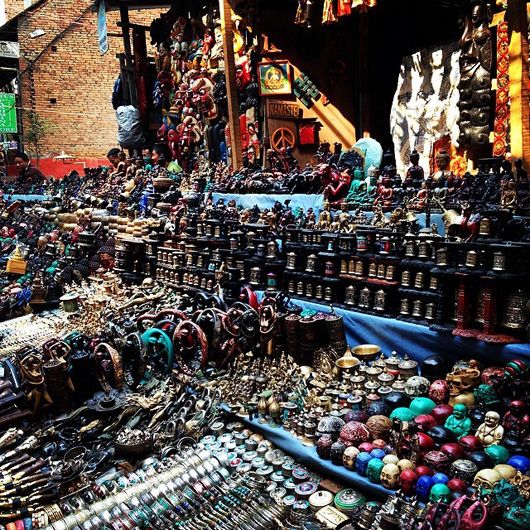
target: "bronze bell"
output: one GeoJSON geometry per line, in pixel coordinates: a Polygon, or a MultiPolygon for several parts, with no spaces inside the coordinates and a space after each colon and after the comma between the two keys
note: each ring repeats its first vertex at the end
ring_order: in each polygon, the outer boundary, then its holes
{"type": "Polygon", "coordinates": [[[423,288],[424,280],[424,273],[422,272],[418,272],[415,277],[414,286],[414,287],[418,289],[422,289],[423,288]]]}
{"type": "Polygon", "coordinates": [[[364,274],[364,266],[362,260],[357,260],[355,266],[355,274],[361,276],[364,274]]]}
{"type": "Polygon", "coordinates": [[[296,253],[294,252],[289,252],[287,255],[287,260],[286,269],[290,270],[294,270],[296,266],[296,253]]]}
{"type": "Polygon", "coordinates": [[[473,250],[471,250],[466,253],[466,260],[465,264],[467,268],[468,267],[473,268],[477,266],[478,256],[477,252],[473,250]]]}
{"type": "Polygon", "coordinates": [[[416,249],[415,241],[412,240],[407,242],[405,246],[405,256],[410,257],[414,257],[416,252],[415,253],[416,249]]]}
{"type": "Polygon", "coordinates": [[[484,217],[480,219],[479,230],[479,235],[482,236],[490,236],[491,232],[491,221],[488,217],[484,217]]]}
{"type": "Polygon", "coordinates": [[[525,309],[528,299],[528,294],[522,290],[524,289],[517,289],[516,291],[511,293],[508,297],[505,308],[505,319],[502,324],[505,327],[516,330],[525,328],[527,322],[525,309]]]}
{"type": "Polygon", "coordinates": [[[505,253],[501,251],[498,251],[493,254],[493,265],[492,269],[495,271],[505,271],[506,269],[506,257],[505,253]]]}
{"type": "Polygon", "coordinates": [[[435,316],[435,305],[432,301],[426,305],[425,314],[425,319],[429,321],[430,321],[434,320],[435,316]]]}
{"type": "Polygon", "coordinates": [[[351,285],[346,288],[345,300],[345,304],[351,306],[355,305],[355,286],[351,285]]]}
{"type": "Polygon", "coordinates": [[[331,301],[332,299],[332,291],[331,287],[327,286],[326,285],[324,292],[324,299],[327,301],[331,301]]]}
{"type": "Polygon", "coordinates": [[[382,312],[385,311],[386,299],[386,295],[385,291],[383,289],[376,291],[374,298],[374,310],[382,312]]]}
{"type": "Polygon", "coordinates": [[[307,259],[306,272],[310,272],[311,273],[315,272],[317,257],[315,254],[310,254],[307,259]]]}
{"type": "Polygon", "coordinates": [[[304,285],[302,281],[299,281],[297,284],[297,295],[303,296],[304,292],[304,285]]]}
{"type": "Polygon", "coordinates": [[[448,264],[448,248],[446,247],[440,247],[436,252],[436,265],[441,266],[447,266],[448,264]]]}
{"type": "Polygon", "coordinates": [[[417,318],[422,318],[423,316],[423,311],[422,313],[423,307],[423,302],[420,300],[414,300],[413,304],[413,308],[412,315],[417,318]]]}
{"type": "Polygon", "coordinates": [[[423,258],[429,258],[430,256],[430,248],[429,242],[425,241],[421,241],[418,246],[418,257],[423,258]]]}
{"type": "Polygon", "coordinates": [[[370,306],[371,294],[369,287],[365,287],[360,291],[358,306],[362,308],[369,308],[370,306]]]}
{"type": "Polygon", "coordinates": [[[409,315],[410,313],[410,303],[408,299],[404,298],[401,300],[400,309],[400,314],[403,315],[409,315]]]}
{"type": "Polygon", "coordinates": [[[261,269],[258,267],[252,267],[250,271],[250,284],[258,285],[260,284],[261,274],[261,269]]]}
{"type": "Polygon", "coordinates": [[[411,278],[411,274],[409,270],[405,270],[402,272],[401,285],[405,287],[409,287],[410,286],[411,278]]]}

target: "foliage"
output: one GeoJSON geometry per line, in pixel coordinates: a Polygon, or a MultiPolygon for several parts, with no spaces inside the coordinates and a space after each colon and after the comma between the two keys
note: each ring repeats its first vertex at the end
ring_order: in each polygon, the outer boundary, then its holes
{"type": "Polygon", "coordinates": [[[54,129],[54,125],[33,110],[24,110],[24,124],[23,141],[30,156],[34,156],[37,160],[40,160],[43,140],[49,132],[50,132],[54,129]]]}

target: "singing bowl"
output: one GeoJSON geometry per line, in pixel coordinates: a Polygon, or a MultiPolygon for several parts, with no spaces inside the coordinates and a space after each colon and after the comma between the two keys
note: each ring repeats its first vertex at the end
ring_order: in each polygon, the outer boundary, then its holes
{"type": "Polygon", "coordinates": [[[352,352],[354,356],[358,358],[367,362],[373,361],[378,358],[381,352],[380,346],[372,344],[362,344],[364,345],[359,345],[352,348],[352,352]]]}

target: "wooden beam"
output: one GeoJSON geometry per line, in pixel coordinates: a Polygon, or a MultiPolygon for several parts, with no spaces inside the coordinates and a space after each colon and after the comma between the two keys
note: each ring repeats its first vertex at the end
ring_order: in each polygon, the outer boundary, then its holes
{"type": "Polygon", "coordinates": [[[508,6],[506,14],[510,42],[509,46],[510,64],[509,68],[510,90],[510,144],[512,160],[522,159],[526,168],[530,167],[530,105],[528,85],[529,81],[528,70],[528,29],[527,6],[526,0],[508,0],[508,6]]]}
{"type": "Polygon", "coordinates": [[[238,91],[236,83],[236,69],[233,44],[232,11],[229,0],[219,0],[221,28],[223,39],[224,66],[226,82],[230,133],[231,137],[231,153],[232,169],[236,171],[243,166],[243,161],[239,115],[239,104],[238,91]]]}

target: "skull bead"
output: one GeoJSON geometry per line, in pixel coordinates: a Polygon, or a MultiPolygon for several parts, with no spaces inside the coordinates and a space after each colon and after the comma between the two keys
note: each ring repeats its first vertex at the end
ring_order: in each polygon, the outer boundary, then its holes
{"type": "Polygon", "coordinates": [[[385,464],[381,471],[380,481],[383,486],[388,489],[396,489],[400,472],[399,467],[395,464],[385,464]]]}

